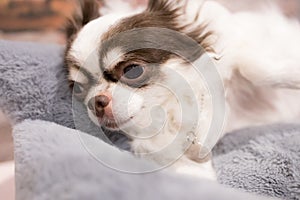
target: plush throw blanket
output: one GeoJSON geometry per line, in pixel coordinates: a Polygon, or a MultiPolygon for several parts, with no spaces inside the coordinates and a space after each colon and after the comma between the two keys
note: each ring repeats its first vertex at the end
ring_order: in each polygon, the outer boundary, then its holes
{"type": "MultiPolygon", "coordinates": [[[[300,199],[300,125],[276,125],[251,128],[235,132],[224,137],[214,149],[213,154],[213,162],[218,175],[219,184],[191,177],[173,174],[166,169],[159,172],[141,175],[133,175],[119,172],[105,166],[95,159],[82,145],[81,138],[89,140],[94,153],[103,155],[113,162],[129,167],[133,163],[143,168],[153,164],[133,157],[129,152],[121,151],[103,141],[105,137],[99,133],[98,129],[89,120],[79,103],[74,112],[84,113],[77,117],[73,117],[71,97],[66,78],[66,70],[63,65],[63,47],[51,45],[0,41],[0,109],[10,117],[14,123],[15,156],[16,164],[16,189],[17,199],[132,199],[254,199],[264,199],[270,197],[275,197],[283,199],[300,199]],[[74,130],[77,123],[84,124],[83,130],[74,130]]],[[[116,133],[109,139],[124,149],[128,148],[125,137],[116,133]]]]}

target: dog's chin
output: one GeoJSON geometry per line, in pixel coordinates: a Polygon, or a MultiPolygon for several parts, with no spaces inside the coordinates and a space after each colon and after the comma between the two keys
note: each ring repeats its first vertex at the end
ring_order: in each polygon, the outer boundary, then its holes
{"type": "Polygon", "coordinates": [[[105,129],[105,130],[112,131],[121,131],[128,128],[132,122],[136,117],[132,116],[127,119],[120,120],[116,119],[111,119],[105,116],[101,118],[97,117],[93,112],[89,111],[88,114],[89,117],[92,122],[96,125],[105,129]]]}
{"type": "Polygon", "coordinates": [[[97,121],[98,119],[98,124],[96,125],[98,125],[106,129],[106,130],[113,131],[118,131],[122,130],[122,127],[126,127],[126,123],[127,124],[129,123],[131,119],[126,120],[123,122],[121,122],[105,118],[101,118],[100,120],[98,117],[97,121]]]}

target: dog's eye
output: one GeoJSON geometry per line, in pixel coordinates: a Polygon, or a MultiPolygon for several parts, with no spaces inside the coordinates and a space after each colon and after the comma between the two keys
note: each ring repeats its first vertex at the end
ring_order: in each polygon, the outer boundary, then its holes
{"type": "Polygon", "coordinates": [[[73,92],[77,95],[79,95],[83,93],[84,92],[84,88],[82,84],[78,83],[75,83],[73,87],[73,92]]]}
{"type": "Polygon", "coordinates": [[[85,96],[87,91],[83,84],[77,82],[71,81],[70,83],[70,87],[74,96],[78,99],[81,100],[83,100],[85,96]]]}
{"type": "Polygon", "coordinates": [[[125,75],[123,75],[126,79],[130,79],[131,80],[136,79],[142,76],[144,72],[144,68],[142,66],[134,64],[128,66],[123,69],[123,74],[125,75]]]}

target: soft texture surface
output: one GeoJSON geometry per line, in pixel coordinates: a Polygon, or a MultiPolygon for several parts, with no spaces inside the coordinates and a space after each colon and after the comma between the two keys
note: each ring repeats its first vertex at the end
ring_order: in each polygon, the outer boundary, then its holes
{"type": "MultiPolygon", "coordinates": [[[[17,125],[14,130],[16,158],[17,199],[96,199],[100,198],[109,199],[142,199],[164,198],[180,199],[184,198],[193,199],[203,198],[208,199],[228,199],[235,196],[239,199],[251,199],[252,197],[240,193],[206,181],[173,176],[163,172],[146,175],[130,175],[117,172],[103,166],[97,162],[83,149],[78,140],[78,132],[71,130],[75,125],[83,131],[103,139],[104,134],[99,134],[99,130],[88,120],[83,108],[75,102],[74,119],[72,115],[72,103],[66,80],[66,72],[63,66],[63,48],[58,46],[0,41],[0,107],[17,124],[25,119],[38,119],[56,123],[61,125],[39,121],[30,121],[17,125]]],[[[300,126],[292,125],[276,125],[274,126],[250,129],[227,135],[214,150],[214,163],[220,183],[249,192],[287,199],[300,199],[300,126]]],[[[94,142],[96,151],[107,152],[107,157],[125,165],[136,160],[127,153],[128,159],[124,160],[123,153],[87,134],[80,134],[94,142]],[[117,155],[122,154],[122,159],[117,155]]],[[[128,148],[125,138],[116,134],[112,140],[124,148],[128,148]]],[[[149,164],[141,162],[141,167],[149,164]]],[[[262,197],[254,197],[255,200],[262,197]]]]}
{"type": "Polygon", "coordinates": [[[220,183],[244,190],[260,194],[264,194],[285,199],[300,199],[300,125],[273,125],[268,126],[245,129],[226,135],[213,150],[214,155],[213,159],[220,183]]]}
{"type": "MultiPolygon", "coordinates": [[[[13,122],[17,123],[25,119],[39,119],[54,122],[70,128],[77,128],[92,135],[99,137],[108,142],[102,133],[102,131],[91,122],[87,116],[86,111],[83,106],[71,97],[66,74],[67,71],[63,64],[64,47],[54,45],[42,45],[31,43],[19,43],[7,41],[0,41],[0,92],[1,96],[0,101],[0,109],[3,109],[4,113],[8,115],[13,122]]],[[[113,135],[109,134],[111,138],[109,139],[124,149],[130,148],[126,142],[125,138],[117,134],[113,135]]]]}
{"type": "MultiPolygon", "coordinates": [[[[109,200],[113,199],[132,200],[147,199],[151,200],[156,199],[200,199],[211,199],[215,200],[222,199],[263,199],[238,192],[221,186],[209,181],[177,176],[161,172],[139,175],[129,174],[118,172],[103,165],[89,154],[81,143],[82,137],[85,140],[92,139],[97,147],[98,151],[93,151],[94,154],[105,154],[122,165],[130,165],[137,160],[129,155],[124,158],[124,153],[118,150],[96,138],[91,138],[91,136],[47,122],[35,121],[28,121],[17,126],[14,131],[15,137],[16,150],[15,154],[17,162],[16,169],[17,191],[17,199],[27,200],[38,199],[76,199],[80,200],[85,199],[105,199],[109,200]]],[[[145,162],[140,162],[140,168],[146,167],[150,165],[145,162]]]]}

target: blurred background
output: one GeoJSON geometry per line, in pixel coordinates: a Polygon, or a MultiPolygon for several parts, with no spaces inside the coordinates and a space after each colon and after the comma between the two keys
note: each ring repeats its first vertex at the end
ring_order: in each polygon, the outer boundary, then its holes
{"type": "MultiPolygon", "coordinates": [[[[66,16],[72,13],[77,5],[75,0],[0,0],[0,39],[18,40],[27,41],[36,41],[40,42],[64,44],[65,42],[63,31],[66,16]]],[[[286,15],[299,17],[300,5],[299,0],[222,0],[214,0],[222,3],[232,11],[245,10],[254,10],[267,1],[278,4],[282,9],[286,15]]],[[[129,2],[133,5],[144,4],[148,0],[122,0],[129,2]]],[[[96,0],[101,4],[102,0],[96,0]]],[[[111,1],[121,1],[119,0],[108,0],[111,1]]]]}
{"type": "MultiPolygon", "coordinates": [[[[66,43],[63,31],[67,16],[73,12],[77,5],[76,0],[0,0],[0,40],[31,41],[45,43],[52,43],[64,45],[66,43]]],[[[14,180],[13,175],[14,171],[13,156],[13,141],[11,133],[12,132],[9,120],[2,112],[0,107],[0,199],[7,200],[14,199],[14,180]]],[[[255,10],[268,1],[266,0],[214,0],[221,3],[234,12],[242,10],[255,10]]],[[[270,2],[277,4],[282,10],[286,16],[300,18],[300,0],[267,0],[270,2]]],[[[134,6],[145,4],[148,0],[122,0],[130,3],[134,6]]],[[[98,0],[99,4],[102,5],[102,1],[98,0]]],[[[111,1],[121,1],[119,0],[108,0],[111,1]]]]}
{"type": "Polygon", "coordinates": [[[76,5],[76,0],[0,0],[0,39],[32,41],[64,44],[63,27],[65,22],[65,18],[68,14],[72,13],[76,5]]]}

